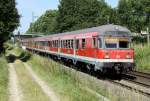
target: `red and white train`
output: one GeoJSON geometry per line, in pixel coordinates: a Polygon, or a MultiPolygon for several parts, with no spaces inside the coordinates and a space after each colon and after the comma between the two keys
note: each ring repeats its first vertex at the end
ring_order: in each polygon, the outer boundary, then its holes
{"type": "Polygon", "coordinates": [[[82,68],[86,68],[91,69],[95,71],[108,72],[112,72],[121,73],[127,71],[133,70],[134,68],[134,51],[131,47],[131,32],[126,28],[118,25],[114,25],[110,24],[111,25],[105,25],[97,27],[90,28],[76,31],[61,33],[56,34],[42,37],[26,39],[22,40],[22,46],[29,50],[37,51],[40,52],[52,55],[53,56],[58,59],[65,60],[63,61],[68,62],[77,65],[82,65],[82,64],[86,65],[86,66],[82,68]]]}

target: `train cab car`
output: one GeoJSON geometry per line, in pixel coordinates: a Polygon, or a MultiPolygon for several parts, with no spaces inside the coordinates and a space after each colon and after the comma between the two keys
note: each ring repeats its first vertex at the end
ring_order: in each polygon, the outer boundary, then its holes
{"type": "Polygon", "coordinates": [[[131,41],[132,37],[131,36],[131,32],[126,28],[120,26],[110,25],[111,26],[107,26],[105,30],[104,28],[103,35],[101,33],[98,37],[98,39],[101,39],[97,41],[101,41],[98,43],[101,43],[99,47],[99,49],[97,57],[99,62],[102,66],[98,66],[98,67],[102,67],[102,71],[105,72],[113,72],[113,71],[117,73],[121,73],[133,70],[134,68],[134,51],[131,46],[131,41]]]}
{"type": "Polygon", "coordinates": [[[81,30],[76,31],[68,32],[52,35],[42,37],[27,39],[23,40],[21,44],[31,50],[43,52],[51,55],[57,58],[65,61],[66,63],[71,62],[75,65],[79,65],[78,64],[82,67],[81,65],[87,65],[82,69],[86,68],[91,69],[95,71],[100,71],[104,73],[122,73],[128,71],[130,71],[134,69],[134,51],[131,46],[131,41],[132,37],[131,36],[131,32],[126,28],[118,25],[114,25],[110,24],[111,25],[105,25],[97,27],[89,28],[81,30]]]}

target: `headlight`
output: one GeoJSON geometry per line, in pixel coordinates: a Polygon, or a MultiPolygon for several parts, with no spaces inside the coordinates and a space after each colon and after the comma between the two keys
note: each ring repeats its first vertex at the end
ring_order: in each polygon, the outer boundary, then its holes
{"type": "Polygon", "coordinates": [[[130,53],[127,53],[126,56],[127,59],[131,59],[130,53]]]}
{"type": "Polygon", "coordinates": [[[111,58],[110,57],[108,52],[106,53],[105,54],[104,58],[107,59],[111,58]]]}

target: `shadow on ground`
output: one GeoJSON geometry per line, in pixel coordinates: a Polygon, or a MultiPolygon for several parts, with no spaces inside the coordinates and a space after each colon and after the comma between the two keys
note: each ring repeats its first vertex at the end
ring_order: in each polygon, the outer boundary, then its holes
{"type": "Polygon", "coordinates": [[[10,54],[7,56],[6,57],[6,58],[8,62],[8,63],[12,63],[16,60],[18,59],[22,61],[22,62],[26,62],[30,59],[31,55],[29,53],[23,52],[23,54],[22,52],[20,56],[16,56],[12,54],[10,54]]]}

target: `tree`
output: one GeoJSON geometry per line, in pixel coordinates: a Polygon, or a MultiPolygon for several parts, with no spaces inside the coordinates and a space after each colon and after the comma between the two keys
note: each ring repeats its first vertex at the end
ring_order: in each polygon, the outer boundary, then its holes
{"type": "Polygon", "coordinates": [[[108,17],[109,19],[109,14],[107,14],[107,11],[111,10],[110,9],[104,1],[105,0],[61,0],[60,3],[59,7],[58,14],[56,21],[56,26],[57,32],[64,32],[69,31],[76,30],[84,28],[96,26],[100,25],[108,23],[107,22],[108,17]]]}
{"type": "Polygon", "coordinates": [[[150,1],[148,0],[120,0],[119,3],[118,8],[117,12],[118,10],[118,15],[119,23],[120,25],[124,25],[128,27],[131,31],[138,32],[142,31],[140,30],[145,30],[146,25],[147,26],[149,26],[150,21],[149,19],[150,9],[149,4],[150,6],[150,1]]]}
{"type": "Polygon", "coordinates": [[[37,32],[46,34],[50,34],[55,33],[54,27],[55,29],[55,23],[57,14],[57,10],[48,10],[38,19],[37,20],[37,21],[33,23],[31,23],[30,27],[26,33],[32,33],[35,32],[33,33],[37,32]]]}
{"type": "Polygon", "coordinates": [[[144,28],[149,27],[150,30],[150,0],[141,0],[142,7],[143,9],[143,13],[144,13],[146,18],[145,19],[144,26],[145,24],[144,28]]]}
{"type": "Polygon", "coordinates": [[[15,0],[0,0],[0,54],[3,50],[4,52],[3,43],[8,40],[11,36],[11,35],[15,28],[17,28],[17,27],[19,24],[19,16],[18,12],[16,8],[16,5],[15,0]]]}

